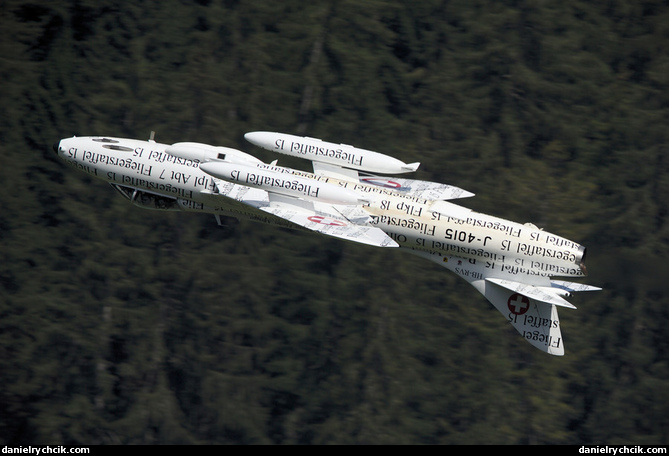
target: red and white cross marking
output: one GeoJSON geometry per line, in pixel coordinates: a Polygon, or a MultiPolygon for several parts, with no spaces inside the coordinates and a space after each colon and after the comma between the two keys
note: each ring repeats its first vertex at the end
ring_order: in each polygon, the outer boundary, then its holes
{"type": "Polygon", "coordinates": [[[343,222],[338,220],[325,217],[321,216],[311,216],[307,219],[312,222],[326,225],[335,226],[344,226],[347,224],[343,222]]]}
{"type": "Polygon", "coordinates": [[[390,180],[376,177],[377,178],[361,178],[360,181],[366,183],[375,185],[388,188],[400,188],[401,184],[390,180]]]}
{"type": "Polygon", "coordinates": [[[509,297],[507,305],[512,314],[519,315],[523,315],[529,310],[530,304],[529,298],[528,297],[515,293],[509,297]]]}

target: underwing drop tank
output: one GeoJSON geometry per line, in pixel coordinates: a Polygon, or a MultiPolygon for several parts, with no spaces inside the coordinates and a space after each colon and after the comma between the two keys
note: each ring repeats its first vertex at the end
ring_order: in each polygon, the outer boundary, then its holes
{"type": "Polygon", "coordinates": [[[387,155],[349,145],[326,142],[319,139],[272,132],[258,131],[244,134],[245,139],[257,146],[271,151],[309,160],[367,172],[390,174],[398,174],[416,171],[421,163],[413,163],[407,164],[397,159],[387,155]]]}

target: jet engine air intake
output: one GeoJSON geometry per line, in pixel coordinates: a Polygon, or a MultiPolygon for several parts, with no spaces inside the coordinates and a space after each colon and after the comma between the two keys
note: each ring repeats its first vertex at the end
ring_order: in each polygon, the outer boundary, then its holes
{"type": "Polygon", "coordinates": [[[587,269],[585,264],[586,254],[587,249],[583,246],[579,246],[579,255],[577,255],[577,260],[576,262],[579,266],[584,276],[587,276],[587,269]]]}

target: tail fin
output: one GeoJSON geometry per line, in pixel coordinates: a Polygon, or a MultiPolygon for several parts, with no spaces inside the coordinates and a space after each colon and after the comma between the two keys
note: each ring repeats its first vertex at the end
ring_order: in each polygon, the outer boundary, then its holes
{"type": "Polygon", "coordinates": [[[530,344],[547,353],[558,356],[564,355],[564,347],[556,305],[532,298],[526,296],[494,282],[486,280],[482,292],[495,308],[503,314],[512,325],[530,344]]]}

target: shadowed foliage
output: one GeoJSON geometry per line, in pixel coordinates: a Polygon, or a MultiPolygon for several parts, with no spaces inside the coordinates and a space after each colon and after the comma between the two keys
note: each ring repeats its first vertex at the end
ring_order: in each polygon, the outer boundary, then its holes
{"type": "MultiPolygon", "coordinates": [[[[669,424],[669,285],[669,207],[669,7],[665,1],[401,1],[138,1],[84,0],[37,2],[7,0],[0,3],[0,183],[0,443],[9,445],[134,443],[473,444],[667,444],[669,424]],[[159,142],[194,141],[242,149],[268,161],[278,158],[244,143],[243,132],[265,130],[308,135],[379,151],[422,166],[415,177],[453,184],[478,194],[462,205],[520,222],[529,221],[589,247],[589,281],[605,291],[574,297],[578,311],[561,310],[566,357],[553,358],[529,346],[474,289],[442,268],[409,255],[243,221],[220,229],[210,216],[144,211],[127,203],[102,181],[63,166],[51,151],[52,143],[75,134],[147,138],[153,129],[159,142]]],[[[281,156],[280,164],[308,169],[309,164],[281,156]]]]}

